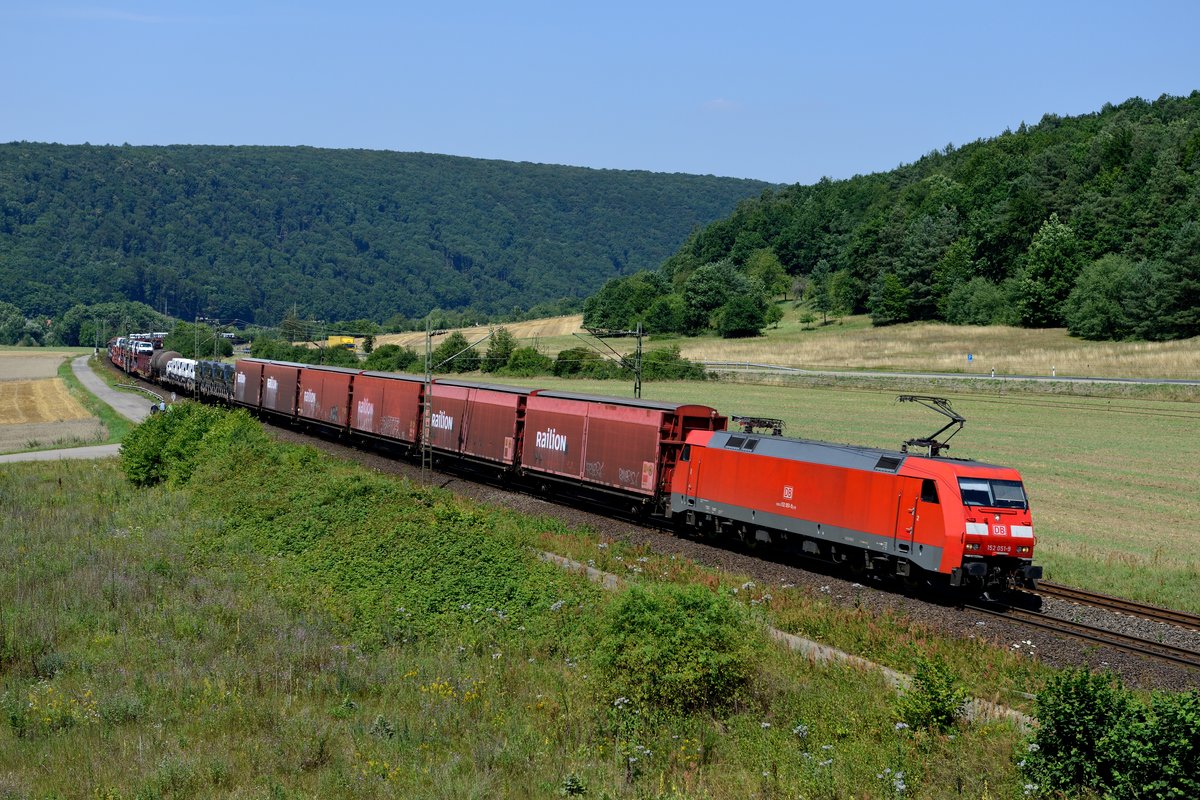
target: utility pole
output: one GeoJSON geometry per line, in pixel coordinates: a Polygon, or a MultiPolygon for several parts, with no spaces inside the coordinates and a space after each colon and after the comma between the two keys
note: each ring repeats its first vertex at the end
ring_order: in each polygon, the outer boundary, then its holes
{"type": "MultiPolygon", "coordinates": [[[[637,399],[641,399],[642,371],[643,339],[644,334],[641,321],[634,330],[616,330],[593,328],[584,328],[588,333],[606,347],[612,354],[620,365],[634,373],[634,394],[637,399]],[[608,338],[617,338],[635,336],[637,340],[635,353],[632,361],[619,353],[604,340],[608,338]]],[[[573,334],[598,353],[604,356],[603,352],[578,334],[573,334]]]]}
{"type": "Polygon", "coordinates": [[[422,482],[428,482],[432,469],[431,422],[432,359],[431,330],[431,321],[427,315],[426,320],[423,403],[422,414],[421,439],[421,460],[422,482]]]}
{"type": "Polygon", "coordinates": [[[637,342],[634,366],[635,384],[635,398],[641,399],[642,369],[643,337],[643,331],[642,324],[639,320],[636,330],[637,342]]]}

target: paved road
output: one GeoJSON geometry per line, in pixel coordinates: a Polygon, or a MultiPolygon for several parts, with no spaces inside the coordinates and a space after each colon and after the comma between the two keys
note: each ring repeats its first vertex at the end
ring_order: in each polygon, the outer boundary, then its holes
{"type": "MultiPolygon", "coordinates": [[[[121,392],[113,389],[102,379],[94,373],[88,364],[89,356],[78,356],[72,363],[72,371],[86,389],[111,407],[120,415],[134,422],[140,422],[149,416],[152,399],[147,395],[140,393],[121,392]]],[[[112,457],[119,454],[120,444],[105,445],[11,454],[0,456],[0,464],[5,463],[70,459],[92,459],[112,457]]]]}
{"type": "Polygon", "coordinates": [[[72,363],[72,371],[87,390],[111,407],[120,415],[134,422],[140,422],[149,416],[153,399],[143,393],[123,392],[114,390],[102,379],[93,372],[88,364],[89,356],[78,356],[72,363]]]}
{"type": "Polygon", "coordinates": [[[82,447],[66,449],[41,451],[0,455],[0,464],[17,462],[88,459],[95,459],[113,457],[119,455],[120,444],[109,444],[105,445],[82,447]]]}

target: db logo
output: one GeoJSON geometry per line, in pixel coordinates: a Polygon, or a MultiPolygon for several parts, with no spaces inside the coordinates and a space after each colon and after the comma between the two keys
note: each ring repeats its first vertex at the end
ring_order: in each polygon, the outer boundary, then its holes
{"type": "Polygon", "coordinates": [[[1007,536],[1007,531],[1006,526],[1002,525],[994,525],[992,529],[993,535],[998,536],[1007,536]]]}
{"type": "Polygon", "coordinates": [[[794,491],[792,486],[783,486],[783,495],[784,499],[789,499],[789,500],[793,498],[794,491]]]}

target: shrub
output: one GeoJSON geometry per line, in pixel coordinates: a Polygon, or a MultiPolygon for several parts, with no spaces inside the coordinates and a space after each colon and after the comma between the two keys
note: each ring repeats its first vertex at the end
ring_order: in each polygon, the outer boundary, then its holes
{"type": "Polygon", "coordinates": [[[553,365],[553,374],[558,377],[575,377],[601,379],[607,379],[621,376],[623,368],[615,362],[586,347],[579,347],[565,349],[559,353],[553,365]]]}
{"type": "Polygon", "coordinates": [[[499,370],[499,374],[526,377],[551,374],[555,362],[532,347],[522,347],[514,350],[505,366],[499,370]]]}
{"type": "Polygon", "coordinates": [[[1042,792],[1063,792],[1074,796],[1080,790],[1099,790],[1114,784],[1113,768],[1120,761],[1136,722],[1135,707],[1128,692],[1116,678],[1107,674],[1093,674],[1086,670],[1066,670],[1052,678],[1038,696],[1036,706],[1039,728],[1029,745],[1023,766],[1024,773],[1034,781],[1042,792]]]}
{"type": "Polygon", "coordinates": [[[682,357],[678,345],[671,346],[647,352],[643,357],[642,369],[644,380],[703,380],[708,376],[703,366],[682,357]]]}
{"type": "Polygon", "coordinates": [[[605,681],[606,700],[610,703],[625,698],[636,710],[678,712],[717,708],[733,702],[755,674],[763,646],[761,637],[744,610],[726,596],[712,593],[704,587],[665,584],[631,588],[616,598],[606,610],[594,655],[595,664],[605,681]]]}
{"type": "Polygon", "coordinates": [[[963,714],[967,697],[966,691],[959,686],[957,676],[939,659],[920,659],[915,672],[913,685],[901,694],[897,702],[899,716],[903,722],[911,727],[943,732],[952,727],[963,714]]]}
{"type": "Polygon", "coordinates": [[[152,416],[129,432],[123,441],[120,453],[121,468],[130,482],[138,486],[150,486],[168,479],[172,474],[186,476],[190,475],[195,449],[205,432],[219,419],[221,412],[193,402],[183,402],[171,406],[167,412],[152,416]]]}
{"type": "Polygon", "coordinates": [[[453,331],[433,351],[431,355],[432,371],[441,373],[454,372],[462,373],[475,371],[479,369],[481,359],[479,354],[460,331],[453,331]]]}
{"type": "Polygon", "coordinates": [[[374,349],[363,363],[363,368],[367,370],[398,372],[406,371],[415,366],[419,369],[423,369],[423,364],[417,365],[419,359],[416,353],[412,348],[391,344],[384,344],[374,349]]]}

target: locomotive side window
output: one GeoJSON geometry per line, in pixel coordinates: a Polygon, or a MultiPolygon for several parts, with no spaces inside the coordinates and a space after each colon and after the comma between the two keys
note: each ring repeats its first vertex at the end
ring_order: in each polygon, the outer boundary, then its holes
{"type": "Polygon", "coordinates": [[[1027,509],[1027,500],[1021,483],[1016,481],[959,478],[959,486],[965,506],[982,506],[996,508],[1027,509]]]}
{"type": "Polygon", "coordinates": [[[931,479],[924,479],[922,482],[921,493],[920,497],[921,501],[933,504],[939,504],[938,494],[935,481],[931,479]]]}
{"type": "Polygon", "coordinates": [[[690,461],[690,444],[685,444],[681,451],[679,458],[680,462],[685,462],[690,461]]]}

